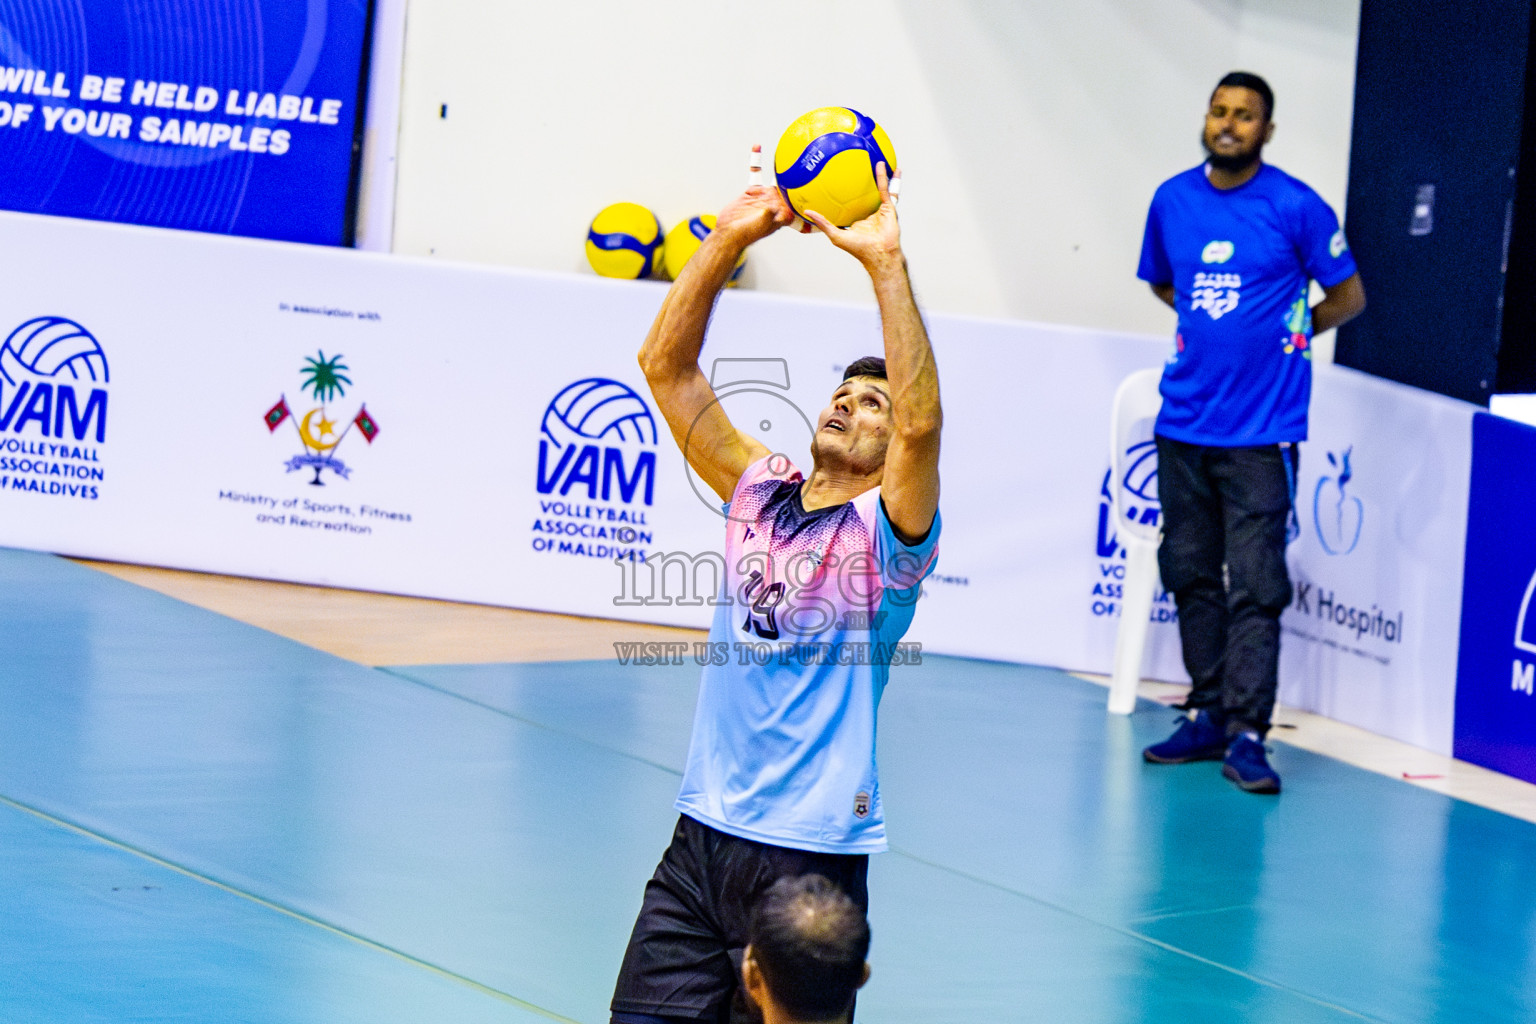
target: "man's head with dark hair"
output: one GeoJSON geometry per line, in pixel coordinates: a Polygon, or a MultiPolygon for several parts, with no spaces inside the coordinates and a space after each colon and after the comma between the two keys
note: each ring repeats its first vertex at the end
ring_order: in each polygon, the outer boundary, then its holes
{"type": "MultiPolygon", "coordinates": [[[[1234,71],[1222,77],[1211,95],[1200,139],[1213,170],[1240,176],[1232,185],[1241,183],[1257,171],[1263,147],[1272,137],[1274,125],[1271,119],[1274,102],[1272,90],[1260,76],[1248,72],[1234,71]]],[[[1233,187],[1214,179],[1220,187],[1233,187]]]]}
{"type": "Polygon", "coordinates": [[[1213,100],[1217,91],[1224,87],[1244,88],[1254,91],[1263,101],[1263,121],[1268,122],[1273,118],[1274,104],[1273,92],[1267,82],[1259,75],[1244,71],[1233,71],[1225,75],[1217,84],[1212,94],[1213,100]]]}
{"type": "Polygon", "coordinates": [[[887,379],[886,364],[883,358],[875,356],[865,356],[857,359],[846,367],[842,379],[846,381],[855,377],[864,376],[871,377],[883,380],[887,379]]]}
{"type": "Polygon", "coordinates": [[[767,1024],[782,1021],[811,1024],[846,1020],[856,992],[868,979],[870,971],[866,960],[871,936],[864,912],[839,887],[821,875],[781,878],[766,892],[754,909],[742,965],[743,987],[762,1011],[767,1024]]]}
{"type": "Polygon", "coordinates": [[[842,379],[829,404],[818,416],[812,440],[811,454],[818,467],[857,477],[874,477],[873,483],[878,485],[892,434],[893,414],[885,360],[875,356],[865,356],[855,360],[845,368],[842,379]]]}

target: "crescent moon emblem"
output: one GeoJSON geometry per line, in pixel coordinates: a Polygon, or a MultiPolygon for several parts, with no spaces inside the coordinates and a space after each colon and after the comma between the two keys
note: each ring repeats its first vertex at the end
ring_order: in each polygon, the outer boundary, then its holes
{"type": "MultiPolygon", "coordinates": [[[[322,412],[322,408],[315,408],[306,413],[299,425],[299,430],[302,440],[312,448],[318,451],[324,451],[335,447],[340,437],[327,443],[316,439],[311,432],[310,427],[311,418],[322,412]]],[[[328,426],[328,422],[322,417],[321,422],[323,426],[328,426]]],[[[323,429],[322,433],[330,432],[323,429]]]]}

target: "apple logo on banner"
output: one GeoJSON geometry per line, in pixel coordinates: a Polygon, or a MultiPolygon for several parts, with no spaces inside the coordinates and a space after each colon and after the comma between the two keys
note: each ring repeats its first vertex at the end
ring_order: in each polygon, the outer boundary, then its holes
{"type": "Polygon", "coordinates": [[[1327,459],[1336,472],[1336,476],[1324,476],[1319,479],[1314,495],[1314,520],[1319,541],[1328,555],[1348,555],[1358,545],[1363,525],[1363,505],[1359,498],[1347,493],[1347,487],[1352,478],[1351,461],[1352,446],[1344,451],[1341,458],[1336,459],[1333,453],[1327,453],[1327,459]]]}

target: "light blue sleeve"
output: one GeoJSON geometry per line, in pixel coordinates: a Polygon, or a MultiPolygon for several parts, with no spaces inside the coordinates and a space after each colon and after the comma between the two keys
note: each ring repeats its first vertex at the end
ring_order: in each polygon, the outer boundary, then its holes
{"type": "Polygon", "coordinates": [[[882,499],[876,505],[876,552],[880,562],[880,577],[884,586],[895,594],[888,594],[888,600],[897,594],[910,593],[932,572],[936,564],[936,551],[943,521],[937,509],[925,539],[915,545],[907,545],[897,538],[882,499]]]}

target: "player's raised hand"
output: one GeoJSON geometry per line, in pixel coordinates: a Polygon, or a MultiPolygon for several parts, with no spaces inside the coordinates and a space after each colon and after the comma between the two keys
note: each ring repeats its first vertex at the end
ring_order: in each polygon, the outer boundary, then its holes
{"type": "Polygon", "coordinates": [[[734,239],[744,247],[762,239],[795,220],[794,214],[776,187],[762,185],[761,146],[753,146],[748,188],[724,207],[717,216],[715,232],[734,239]]]}
{"type": "Polygon", "coordinates": [[[869,216],[845,228],[839,228],[815,211],[806,211],[803,216],[825,235],[836,246],[854,256],[868,269],[873,270],[880,263],[892,260],[901,261],[900,233],[896,204],[901,172],[897,171],[894,178],[887,178],[887,167],[883,161],[876,165],[876,183],[881,201],[877,210],[869,216]]]}

